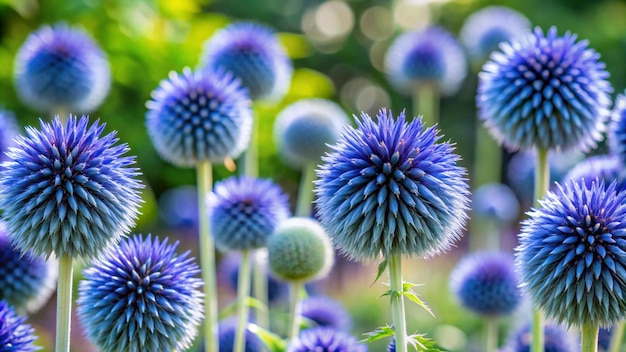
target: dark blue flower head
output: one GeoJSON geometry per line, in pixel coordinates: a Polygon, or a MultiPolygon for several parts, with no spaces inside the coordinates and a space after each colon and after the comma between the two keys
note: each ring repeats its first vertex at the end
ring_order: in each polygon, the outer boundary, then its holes
{"type": "Polygon", "coordinates": [[[287,91],[290,85],[293,68],[290,60],[286,54],[275,33],[271,28],[257,23],[243,21],[231,24],[216,33],[204,43],[203,53],[201,55],[201,65],[203,69],[214,70],[224,70],[231,73],[240,80],[242,84],[248,91],[252,100],[281,98],[287,91]]]}
{"type": "Polygon", "coordinates": [[[300,335],[291,342],[287,348],[287,352],[308,352],[313,351],[336,352],[367,352],[367,346],[358,342],[354,337],[342,331],[326,327],[315,327],[317,328],[306,329],[300,332],[300,335]]]}
{"type": "Polygon", "coordinates": [[[309,296],[301,301],[301,315],[315,324],[314,326],[322,326],[331,328],[342,331],[350,331],[352,324],[352,319],[346,308],[338,301],[326,296],[309,296]]]}
{"type": "Polygon", "coordinates": [[[41,308],[47,301],[56,289],[57,271],[58,266],[52,263],[47,261],[42,257],[33,256],[30,251],[24,252],[14,248],[6,232],[4,223],[0,222],[0,299],[5,300],[17,310],[30,313],[35,312],[41,308]]]}
{"type": "Polygon", "coordinates": [[[289,203],[286,195],[279,186],[270,180],[244,176],[240,177],[231,177],[216,184],[213,191],[207,195],[207,203],[210,228],[215,240],[216,248],[221,251],[236,251],[257,249],[265,246],[266,240],[274,231],[278,224],[290,217],[289,203]]]}
{"type": "Polygon", "coordinates": [[[6,156],[5,154],[9,149],[11,147],[15,146],[14,138],[19,135],[19,131],[17,121],[13,112],[8,110],[4,110],[0,108],[0,163],[6,160],[6,156]]]}
{"type": "Polygon", "coordinates": [[[612,337],[613,329],[613,327],[608,328],[602,327],[600,327],[598,333],[598,352],[608,352],[609,350],[610,345],[612,337]]]}
{"type": "Polygon", "coordinates": [[[111,81],[109,64],[104,53],[92,39],[81,29],[71,27],[63,23],[52,26],[44,26],[29,35],[17,54],[15,60],[15,84],[20,98],[31,107],[43,111],[49,111],[68,110],[80,112],[87,112],[93,110],[102,103],[108,93],[111,81]]]}
{"type": "Polygon", "coordinates": [[[594,182],[603,181],[608,184],[615,180],[618,180],[618,189],[624,188],[624,167],[619,157],[612,155],[596,155],[586,159],[574,166],[563,178],[562,183],[564,183],[571,179],[577,182],[583,178],[587,188],[591,188],[591,184],[594,182]]]}
{"type": "Polygon", "coordinates": [[[300,100],[284,108],[278,115],[275,121],[274,128],[275,139],[279,150],[289,164],[299,167],[319,164],[323,155],[329,151],[328,145],[335,144],[341,133],[343,127],[349,123],[347,115],[339,105],[329,100],[312,98],[300,100]]]}
{"type": "Polygon", "coordinates": [[[57,115],[51,124],[41,121],[41,131],[31,127],[26,128],[27,136],[17,136],[17,147],[11,149],[0,173],[0,208],[4,210],[3,217],[13,243],[22,250],[31,250],[36,255],[49,255],[91,258],[96,256],[130,230],[138,214],[138,207],[141,202],[139,191],[142,186],[137,178],[139,170],[132,167],[135,158],[123,155],[129,150],[126,144],[113,145],[118,142],[114,132],[101,137],[104,126],[97,121],[88,127],[88,117],[70,116],[65,126],[57,115]]]}
{"type": "Polygon", "coordinates": [[[533,33],[501,45],[502,52],[494,52],[479,75],[477,102],[481,119],[497,141],[512,150],[538,148],[564,150],[579,148],[586,150],[595,146],[597,141],[601,140],[609,113],[611,87],[607,79],[609,75],[603,63],[599,62],[599,54],[588,46],[588,41],[576,41],[577,37],[568,32],[562,37],[557,36],[557,29],[553,26],[545,35],[539,27],[533,33]]]}
{"type": "MultiPolygon", "coordinates": [[[[233,351],[236,332],[238,322],[236,317],[230,317],[219,322],[218,327],[219,348],[219,352],[231,352],[233,351]]],[[[244,338],[245,340],[245,347],[244,352],[264,352],[267,350],[262,340],[254,333],[248,329],[246,329],[244,338]]]]}
{"type": "Polygon", "coordinates": [[[206,160],[217,163],[229,157],[236,158],[246,149],[250,139],[252,124],[252,116],[250,100],[237,81],[232,79],[232,75],[205,71],[192,72],[189,68],[185,68],[181,75],[171,71],[168,79],[162,81],[157,89],[152,92],[152,100],[147,102],[146,124],[152,141],[157,151],[167,161],[178,166],[195,166],[198,161],[206,160]]]}
{"type": "Polygon", "coordinates": [[[518,217],[520,208],[518,199],[512,189],[506,185],[501,183],[492,183],[479,186],[472,195],[472,210],[475,216],[479,218],[488,219],[503,224],[509,224],[515,221],[518,217]]]}
{"type": "Polygon", "coordinates": [[[541,208],[531,208],[528,219],[523,221],[517,251],[517,264],[522,278],[523,286],[537,306],[543,309],[548,317],[569,325],[596,324],[606,326],[626,318],[626,220],[626,192],[617,192],[616,181],[607,186],[602,182],[587,187],[583,180],[568,180],[554,191],[549,191],[541,202],[541,208]]]}
{"type": "Polygon", "coordinates": [[[41,348],[35,346],[33,343],[36,338],[33,336],[34,330],[30,325],[24,323],[26,318],[17,314],[13,308],[4,300],[0,300],[0,351],[23,352],[29,352],[38,350],[41,348]]]}
{"type": "Polygon", "coordinates": [[[132,238],[123,240],[119,245],[96,260],[91,267],[84,270],[84,280],[80,281],[77,313],[88,338],[102,351],[160,351],[185,350],[190,347],[203,316],[202,280],[196,277],[200,271],[192,258],[188,257],[189,251],[179,256],[175,252],[178,243],[171,245],[166,240],[152,239],[151,235],[145,236],[137,235],[132,238]]]}
{"type": "Polygon", "coordinates": [[[524,15],[512,9],[502,6],[490,6],[481,9],[470,15],[465,21],[460,31],[460,40],[467,49],[469,58],[475,63],[482,65],[492,52],[497,50],[501,42],[508,42],[515,38],[526,35],[530,32],[530,22],[524,15]]]}
{"type": "Polygon", "coordinates": [[[512,314],[521,302],[521,291],[519,287],[519,277],[515,270],[514,256],[504,252],[478,252],[468,255],[460,261],[450,275],[450,289],[462,306],[479,315],[491,317],[505,316],[512,314]]]}
{"type": "Polygon", "coordinates": [[[351,257],[360,260],[374,259],[381,255],[414,255],[427,257],[448,249],[460,236],[466,219],[469,200],[468,186],[464,178],[465,170],[456,164],[459,158],[454,152],[454,146],[446,142],[440,143],[435,127],[424,128],[421,118],[407,122],[403,111],[395,121],[391,111],[383,109],[377,116],[377,122],[365,113],[356,119],[357,128],[346,127],[337,144],[332,146],[332,152],[323,158],[324,163],[318,170],[319,179],[316,184],[318,216],[337,247],[351,257]]]}
{"type": "Polygon", "coordinates": [[[162,220],[170,227],[176,230],[188,231],[197,235],[198,223],[198,192],[196,186],[186,186],[177,187],[166,191],[159,196],[158,205],[159,213],[162,220]]]}
{"type": "Polygon", "coordinates": [[[626,95],[622,94],[618,94],[613,108],[607,137],[611,153],[618,156],[622,162],[626,164],[626,95]]]}
{"type": "Polygon", "coordinates": [[[392,338],[390,342],[387,346],[387,352],[396,352],[395,339],[396,338],[392,338]]]}
{"type": "Polygon", "coordinates": [[[385,57],[385,70],[391,84],[400,91],[407,93],[411,93],[416,85],[425,84],[431,84],[438,88],[443,95],[452,95],[459,89],[467,73],[466,60],[462,47],[452,35],[447,30],[436,26],[420,31],[405,32],[396,39],[389,48],[385,57]]]}
{"type": "MultiPolygon", "coordinates": [[[[566,330],[558,325],[546,324],[544,327],[544,352],[576,352],[580,351],[579,345],[579,341],[566,330]]],[[[531,326],[528,324],[516,331],[508,343],[504,351],[509,352],[530,352],[531,350],[532,337],[531,332],[531,326]]]]}

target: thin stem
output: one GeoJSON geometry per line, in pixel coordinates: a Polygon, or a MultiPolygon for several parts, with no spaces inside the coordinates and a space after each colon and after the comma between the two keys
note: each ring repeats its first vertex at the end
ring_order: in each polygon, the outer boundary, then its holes
{"type": "Polygon", "coordinates": [[[582,325],[581,332],[581,352],[598,352],[598,324],[587,323],[582,325]]]}
{"type": "Polygon", "coordinates": [[[473,174],[473,187],[475,188],[488,183],[501,182],[501,177],[502,153],[499,145],[490,135],[488,131],[482,123],[477,122],[475,134],[476,133],[473,174]]]}
{"type": "Polygon", "coordinates": [[[208,161],[200,161],[197,166],[198,201],[199,217],[199,229],[200,255],[202,275],[204,282],[204,301],[205,317],[204,328],[205,352],[218,352],[219,350],[217,330],[218,326],[218,317],[215,260],[215,252],[213,240],[209,227],[208,220],[206,200],[206,195],[212,188],[212,164],[208,161]]]}
{"type": "Polygon", "coordinates": [[[238,324],[237,326],[234,344],[234,352],[243,352],[245,349],[245,336],[248,320],[249,307],[246,301],[249,295],[250,289],[250,258],[248,250],[243,250],[241,253],[241,259],[238,276],[237,300],[238,324]]]}
{"type": "Polygon", "coordinates": [[[66,255],[59,258],[58,284],[57,293],[57,308],[56,331],[56,352],[68,352],[70,348],[71,312],[72,298],[73,261],[71,257],[66,255]]]}
{"type": "Polygon", "coordinates": [[[302,217],[310,217],[312,214],[312,209],[314,181],[316,177],[315,169],[317,165],[311,164],[307,165],[303,168],[299,186],[297,203],[296,207],[295,216],[302,217]]]}
{"type": "Polygon", "coordinates": [[[439,122],[439,95],[436,87],[432,84],[420,84],[415,86],[413,98],[413,115],[415,116],[422,115],[423,124],[427,127],[429,127],[439,122]]]}
{"type": "Polygon", "coordinates": [[[401,267],[401,256],[397,255],[392,255],[388,258],[389,266],[388,266],[390,282],[390,301],[393,323],[395,334],[395,344],[397,352],[407,352],[407,341],[406,324],[404,302],[404,296],[399,293],[403,291],[403,283],[401,267]]]}
{"type": "Polygon", "coordinates": [[[496,317],[487,317],[485,321],[486,335],[486,347],[485,352],[494,352],[497,350],[498,342],[498,321],[496,317]]]}
{"type": "Polygon", "coordinates": [[[252,177],[258,177],[259,173],[258,160],[258,146],[259,122],[259,117],[253,115],[258,115],[254,109],[252,110],[253,116],[253,121],[251,135],[249,144],[246,150],[243,155],[243,160],[242,166],[244,167],[240,170],[241,174],[252,177]]]}
{"type": "Polygon", "coordinates": [[[624,334],[624,323],[622,320],[621,322],[614,324],[612,328],[611,339],[610,343],[609,352],[620,352],[620,347],[621,347],[624,334]]]}
{"type": "Polygon", "coordinates": [[[251,260],[255,263],[252,265],[253,285],[253,292],[255,299],[263,304],[263,309],[259,309],[255,310],[256,324],[265,329],[269,329],[270,320],[269,315],[268,283],[267,281],[266,266],[264,263],[262,250],[255,250],[251,253],[252,257],[251,260]]]}
{"type": "Polygon", "coordinates": [[[300,299],[301,291],[303,287],[303,283],[299,281],[295,281],[290,283],[290,313],[291,321],[289,339],[292,340],[298,337],[300,329],[301,321],[301,301],[300,299]]]}

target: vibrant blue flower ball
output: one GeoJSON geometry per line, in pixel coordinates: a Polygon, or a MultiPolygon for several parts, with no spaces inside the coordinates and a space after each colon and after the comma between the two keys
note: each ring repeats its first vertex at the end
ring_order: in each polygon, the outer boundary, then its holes
{"type": "Polygon", "coordinates": [[[549,191],[540,203],[542,207],[531,209],[528,219],[523,221],[517,251],[517,265],[522,278],[523,287],[533,300],[534,304],[545,311],[547,317],[571,325],[596,324],[607,326],[626,318],[626,206],[626,192],[618,192],[616,181],[607,186],[602,182],[592,184],[590,188],[581,180],[568,180],[554,191],[549,191]]]}
{"type": "Polygon", "coordinates": [[[101,104],[107,95],[111,84],[111,75],[109,65],[105,54],[91,38],[82,29],[70,27],[62,22],[53,26],[44,26],[30,34],[16,55],[14,68],[17,93],[24,103],[37,110],[50,112],[69,111],[85,113],[95,109],[101,104]]]}
{"type": "Polygon", "coordinates": [[[624,187],[624,168],[621,160],[615,155],[596,155],[586,159],[574,166],[563,178],[562,183],[564,183],[571,179],[577,182],[583,178],[587,188],[591,188],[592,182],[604,181],[606,185],[616,180],[620,189],[624,187]]]}
{"type": "Polygon", "coordinates": [[[291,62],[273,30],[267,26],[251,22],[242,21],[233,23],[218,31],[204,43],[201,59],[201,67],[212,71],[219,70],[230,72],[241,81],[242,86],[248,90],[249,95],[253,100],[262,99],[272,100],[282,98],[289,88],[293,70],[291,62]]]}
{"type": "Polygon", "coordinates": [[[157,151],[165,160],[177,166],[190,167],[194,166],[200,161],[208,161],[219,164],[226,158],[237,158],[247,147],[250,139],[252,124],[251,102],[239,83],[228,74],[203,71],[192,72],[189,68],[185,68],[181,75],[171,71],[168,79],[162,81],[157,89],[152,92],[152,100],[147,102],[146,124],[151,140],[157,151]]]}
{"type": "Polygon", "coordinates": [[[428,257],[448,249],[460,236],[467,217],[469,194],[464,168],[457,165],[459,158],[455,153],[453,145],[446,142],[438,143],[440,138],[435,127],[424,128],[420,117],[407,123],[404,112],[395,120],[391,111],[382,109],[375,120],[365,113],[356,119],[357,128],[347,127],[317,171],[319,178],[316,182],[317,208],[320,219],[336,246],[352,258],[359,260],[367,260],[390,255],[412,255],[428,257]]]}
{"type": "Polygon", "coordinates": [[[215,247],[222,252],[250,250],[264,247],[267,239],[274,231],[277,226],[290,217],[289,203],[286,195],[279,186],[270,180],[244,176],[240,177],[231,177],[216,184],[213,191],[207,195],[207,203],[210,229],[215,241],[215,247]]]}
{"type": "Polygon", "coordinates": [[[519,277],[515,270],[514,256],[504,252],[477,252],[467,256],[460,261],[450,275],[450,289],[463,307],[481,316],[494,317],[504,316],[512,314],[521,302],[521,291],[519,287],[519,277]]]}
{"type": "Polygon", "coordinates": [[[496,140],[511,150],[537,148],[563,150],[579,148],[585,150],[592,148],[601,139],[609,113],[611,86],[607,79],[609,75],[603,63],[599,62],[599,54],[588,46],[587,41],[576,41],[577,37],[569,32],[559,38],[556,27],[552,27],[545,36],[540,28],[536,28],[533,33],[501,45],[502,52],[495,52],[484,66],[479,78],[477,101],[480,117],[496,140]]]}
{"type": "Polygon", "coordinates": [[[618,156],[622,162],[626,164],[626,95],[622,94],[618,94],[613,108],[607,136],[611,153],[618,156]]]}
{"type": "MultiPolygon", "coordinates": [[[[220,321],[218,325],[219,352],[232,352],[234,349],[234,345],[238,323],[237,318],[235,317],[231,317],[220,321]]],[[[244,337],[245,341],[245,347],[244,352],[263,352],[267,351],[263,342],[257,335],[248,329],[246,329],[244,337]]]]}
{"type": "MultiPolygon", "coordinates": [[[[10,148],[15,146],[14,138],[20,133],[15,115],[10,110],[4,110],[0,108],[0,163],[5,161],[7,159],[5,154],[10,148]]],[[[2,167],[0,164],[0,168],[2,167]]]]}
{"type": "Polygon", "coordinates": [[[130,231],[138,214],[138,209],[141,199],[139,192],[142,186],[137,178],[139,171],[133,167],[135,157],[123,156],[129,150],[126,144],[115,145],[117,139],[114,132],[101,137],[105,126],[97,121],[88,127],[88,117],[71,116],[64,125],[57,116],[51,124],[41,121],[41,130],[27,126],[25,136],[17,136],[17,147],[10,150],[0,172],[0,208],[4,210],[3,217],[12,241],[21,250],[32,250],[35,256],[55,254],[58,258],[64,256],[90,258],[95,257],[130,231]]]}
{"type": "Polygon", "coordinates": [[[33,334],[35,330],[29,325],[24,323],[26,318],[17,314],[13,308],[4,300],[0,300],[0,351],[15,352],[31,352],[41,349],[33,344],[33,343],[36,338],[33,334]]]}
{"type": "MultiPolygon", "coordinates": [[[[580,342],[566,330],[560,326],[549,324],[544,325],[544,352],[576,352],[580,351],[579,344],[580,342]]],[[[504,351],[509,352],[531,352],[532,335],[531,330],[531,326],[528,324],[516,331],[508,343],[504,351]]]]}
{"type": "Polygon", "coordinates": [[[462,47],[448,31],[440,27],[434,26],[421,31],[412,31],[401,34],[390,46],[385,56],[384,66],[389,82],[398,90],[405,93],[411,93],[417,84],[434,85],[444,95],[452,95],[459,89],[467,73],[466,60],[462,47]]]}
{"type": "Polygon", "coordinates": [[[330,150],[328,146],[337,142],[343,127],[349,123],[347,115],[340,106],[329,100],[312,98],[297,101],[286,107],[278,114],[274,124],[274,133],[279,151],[289,164],[299,167],[319,164],[323,155],[330,150]]]}
{"type": "Polygon", "coordinates": [[[517,197],[511,188],[504,184],[498,183],[483,184],[475,190],[472,196],[472,211],[477,218],[488,219],[500,224],[511,224],[518,218],[520,207],[517,197]]]}
{"type": "Polygon", "coordinates": [[[368,350],[366,345],[360,343],[352,336],[342,331],[326,327],[315,327],[317,328],[306,329],[300,332],[299,336],[290,342],[287,348],[287,352],[300,352],[321,351],[344,352],[365,352],[368,350]]]}
{"type": "Polygon", "coordinates": [[[108,251],[83,272],[84,278],[79,285],[78,305],[77,312],[87,336],[101,351],[167,351],[188,349],[197,333],[197,329],[203,317],[203,295],[199,288],[204,284],[201,279],[196,277],[200,270],[186,251],[182,256],[175,253],[177,244],[170,245],[166,240],[152,239],[151,235],[145,236],[137,235],[132,238],[121,241],[120,245],[108,251]]]}
{"type": "Polygon", "coordinates": [[[502,6],[488,6],[477,11],[470,15],[465,21],[460,31],[460,40],[467,49],[469,58],[475,63],[482,65],[492,52],[497,50],[499,46],[502,42],[508,42],[515,38],[526,35],[530,32],[530,22],[524,15],[510,8],[502,6]]]}
{"type": "Polygon", "coordinates": [[[352,319],[346,308],[338,301],[326,296],[316,296],[309,296],[301,301],[301,315],[315,324],[314,326],[323,326],[346,332],[350,330],[352,325],[352,319]]]}

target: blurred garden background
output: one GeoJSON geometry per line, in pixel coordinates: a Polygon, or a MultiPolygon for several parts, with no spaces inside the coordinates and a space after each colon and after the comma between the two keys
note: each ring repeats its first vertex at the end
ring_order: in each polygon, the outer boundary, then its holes
{"type": "MultiPolygon", "coordinates": [[[[533,25],[546,29],[556,25],[560,34],[570,31],[589,41],[589,46],[599,52],[608,72],[615,96],[626,88],[626,0],[528,0],[524,1],[430,0],[258,0],[174,0],[0,0],[0,107],[14,112],[20,124],[38,126],[38,119],[48,120],[52,118],[29,108],[18,99],[13,79],[15,55],[29,33],[44,25],[62,22],[83,27],[107,54],[112,73],[112,87],[104,103],[89,115],[106,123],[106,131],[118,131],[119,141],[128,143],[142,173],[145,186],[142,212],[134,233],[148,233],[181,241],[179,251],[192,250],[196,256],[195,201],[191,190],[191,197],[173,204],[173,191],[195,186],[196,170],[177,168],[160,158],[149,139],[145,125],[146,101],[150,100],[150,94],[169,73],[198,65],[203,42],[219,29],[234,21],[252,20],[274,28],[293,63],[294,73],[288,94],[278,102],[259,104],[254,107],[260,130],[259,164],[261,177],[271,178],[290,194],[291,204],[295,205],[300,172],[289,167],[277,152],[272,130],[275,117],[286,106],[300,99],[316,97],[330,99],[340,104],[349,115],[365,112],[373,115],[384,106],[398,113],[404,109],[413,117],[421,112],[412,110],[411,97],[396,93],[385,76],[383,63],[387,48],[400,33],[437,24],[458,36],[466,18],[479,9],[492,5],[507,6],[525,15],[533,25]]],[[[453,251],[431,259],[406,261],[406,280],[422,284],[414,290],[432,308],[435,318],[416,306],[408,305],[409,332],[418,331],[436,340],[443,349],[453,351],[481,351],[482,320],[459,306],[448,288],[450,270],[470,248],[467,234],[453,251]]],[[[390,320],[387,297],[379,297],[387,289],[379,282],[373,284],[377,262],[367,266],[339,259],[331,277],[313,286],[312,291],[331,296],[344,304],[353,317],[352,332],[357,338],[390,320]]],[[[493,165],[475,165],[476,87],[480,65],[468,64],[468,73],[458,93],[441,99],[439,127],[447,140],[454,142],[474,188],[472,176],[476,168],[489,168],[493,165]]],[[[47,306],[27,320],[36,327],[37,344],[50,352],[54,335],[54,298],[47,306]]],[[[508,337],[509,328],[525,321],[529,308],[520,308],[514,317],[506,320],[500,332],[501,343],[508,337]]],[[[92,351],[75,318],[73,325],[73,351],[92,351]]],[[[516,227],[504,229],[502,247],[510,252],[516,246],[516,227]]],[[[502,151],[504,161],[499,182],[510,182],[507,165],[514,155],[502,151]]],[[[218,164],[214,170],[216,181],[228,177],[233,171],[218,164]]],[[[388,340],[371,343],[370,351],[383,351],[388,340]]],[[[530,205],[521,198],[520,220],[530,205]]],[[[223,292],[221,304],[229,304],[229,292],[223,292]]],[[[594,153],[604,153],[606,146],[602,145],[594,153]]],[[[533,168],[531,161],[521,167],[533,168]]]]}

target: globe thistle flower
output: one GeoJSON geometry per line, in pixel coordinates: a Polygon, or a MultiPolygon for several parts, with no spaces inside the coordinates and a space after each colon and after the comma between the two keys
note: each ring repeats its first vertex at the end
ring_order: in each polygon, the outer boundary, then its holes
{"type": "Polygon", "coordinates": [[[607,186],[602,182],[594,183],[588,188],[582,180],[568,180],[554,191],[549,191],[540,203],[541,207],[531,209],[528,220],[523,221],[517,251],[517,261],[524,288],[537,306],[545,311],[546,315],[561,323],[572,325],[596,324],[606,326],[624,319],[626,314],[626,301],[623,296],[626,291],[625,253],[626,249],[626,222],[622,221],[626,215],[625,199],[626,193],[616,191],[617,183],[613,182],[607,186]]]}
{"type": "Polygon", "coordinates": [[[321,326],[330,328],[341,331],[350,331],[352,324],[352,319],[346,308],[338,301],[326,296],[309,296],[302,300],[301,311],[301,315],[315,324],[314,326],[321,326]]]}
{"type": "Polygon", "coordinates": [[[491,183],[480,186],[473,192],[472,199],[472,208],[474,215],[480,218],[490,219],[500,224],[509,224],[515,221],[519,215],[519,202],[515,194],[511,188],[504,184],[498,183],[491,183]]]}
{"type": "Polygon", "coordinates": [[[614,155],[596,155],[586,159],[574,166],[563,178],[562,183],[564,183],[571,179],[577,181],[583,179],[587,188],[591,188],[592,183],[595,182],[604,181],[606,185],[615,180],[618,180],[618,188],[623,188],[624,179],[623,172],[623,165],[620,159],[614,155]]]}
{"type": "Polygon", "coordinates": [[[430,256],[448,249],[460,236],[467,217],[469,187],[464,178],[465,170],[455,163],[460,159],[453,151],[453,146],[448,143],[437,143],[440,137],[434,127],[425,129],[420,118],[406,123],[404,112],[394,121],[392,112],[383,109],[377,116],[377,122],[364,112],[356,121],[357,128],[347,127],[336,145],[332,146],[332,152],[323,158],[324,163],[318,170],[319,179],[316,184],[318,214],[335,245],[352,258],[359,260],[375,259],[379,256],[400,255],[430,256]]]}
{"type": "Polygon", "coordinates": [[[530,32],[530,22],[524,15],[510,8],[502,6],[488,6],[477,11],[470,15],[465,21],[460,31],[460,41],[466,47],[469,57],[474,63],[482,65],[492,52],[497,50],[501,42],[508,42],[515,38],[526,35],[530,32]]]}
{"type": "Polygon", "coordinates": [[[448,31],[440,27],[434,26],[422,31],[414,31],[406,32],[396,38],[387,51],[384,64],[386,73],[389,81],[396,89],[407,94],[413,91],[414,87],[421,84],[428,84],[436,86],[443,95],[452,95],[459,89],[467,73],[466,60],[462,47],[448,31]]]}
{"type": "Polygon", "coordinates": [[[17,310],[30,313],[38,311],[47,301],[55,290],[58,271],[56,266],[41,257],[33,256],[30,251],[23,252],[13,247],[8,236],[4,223],[0,222],[0,299],[4,300],[17,310]]]}
{"type": "MultiPolygon", "coordinates": [[[[558,325],[546,324],[544,327],[544,352],[577,352],[581,350],[578,347],[579,342],[566,330],[558,325]]],[[[509,352],[530,352],[532,339],[531,332],[531,326],[527,324],[517,331],[516,331],[508,343],[504,351],[509,352]]]]}
{"type": "MultiPolygon", "coordinates": [[[[5,161],[6,159],[5,153],[12,147],[15,146],[14,138],[19,135],[19,131],[17,122],[15,116],[12,111],[1,109],[0,107],[0,163],[5,161]]],[[[0,168],[2,167],[0,164],[0,168]]]]}
{"type": "Polygon", "coordinates": [[[232,177],[217,183],[213,191],[207,197],[207,202],[211,232],[214,236],[216,248],[222,251],[237,251],[257,249],[265,246],[266,240],[274,231],[276,227],[290,216],[289,206],[286,194],[276,184],[269,180],[243,176],[244,177],[232,177]]]}
{"type": "Polygon", "coordinates": [[[367,346],[358,342],[354,337],[345,332],[327,327],[318,327],[304,330],[303,330],[297,338],[290,342],[286,352],[330,351],[337,352],[367,352],[367,346]]]}
{"type": "Polygon", "coordinates": [[[462,306],[479,315],[489,317],[498,317],[512,314],[521,302],[521,291],[519,287],[519,277],[515,270],[513,256],[503,252],[478,252],[462,258],[450,275],[450,289],[462,306]]]}
{"type": "Polygon", "coordinates": [[[181,255],[175,253],[178,243],[171,245],[166,240],[152,239],[151,235],[145,236],[137,235],[132,238],[123,240],[119,245],[96,260],[92,266],[84,270],[84,280],[80,281],[77,313],[88,338],[102,351],[176,351],[188,349],[197,333],[197,329],[203,317],[203,306],[202,293],[199,289],[202,285],[202,280],[196,277],[200,271],[187,252],[181,255]]]}
{"type": "Polygon", "coordinates": [[[18,315],[12,307],[4,300],[0,300],[0,351],[29,352],[38,350],[41,348],[35,346],[33,343],[36,338],[33,334],[35,330],[29,325],[24,323],[27,318],[18,315]]]}
{"type": "Polygon", "coordinates": [[[290,61],[273,30],[267,26],[251,22],[243,21],[230,24],[216,33],[204,43],[201,59],[201,68],[209,70],[224,70],[231,73],[240,80],[242,84],[248,91],[250,97],[254,100],[262,99],[271,100],[281,98],[288,90],[290,83],[293,69],[290,61]]]}
{"type": "Polygon", "coordinates": [[[111,77],[109,65],[105,54],[98,46],[82,29],[71,27],[64,23],[59,23],[52,26],[43,26],[28,36],[16,55],[14,68],[16,89],[21,100],[32,108],[42,111],[69,111],[88,112],[93,110],[101,104],[107,95],[111,84],[111,77]]]}
{"type": "Polygon", "coordinates": [[[105,126],[97,121],[90,126],[86,115],[80,118],[70,115],[65,127],[57,115],[51,124],[41,121],[41,131],[31,127],[26,127],[26,136],[16,137],[17,147],[11,149],[7,155],[9,160],[3,163],[4,169],[0,171],[0,208],[4,210],[3,217],[12,242],[22,250],[31,250],[35,256],[44,255],[48,257],[53,253],[58,256],[94,258],[131,229],[138,214],[138,207],[141,201],[139,190],[142,186],[136,178],[139,173],[137,168],[130,167],[134,162],[134,157],[122,156],[129,150],[126,144],[116,145],[115,132],[100,136],[105,126]]]}
{"type": "Polygon", "coordinates": [[[602,327],[600,327],[598,333],[598,352],[608,352],[610,347],[612,336],[613,327],[608,328],[602,327]]]}
{"type": "Polygon", "coordinates": [[[303,99],[291,104],[283,109],[276,118],[274,126],[274,135],[280,152],[289,164],[300,168],[312,164],[316,165],[320,163],[322,156],[329,151],[328,145],[335,144],[341,133],[342,128],[349,123],[347,115],[340,106],[330,100],[322,99],[303,99]]]}
{"type": "Polygon", "coordinates": [[[577,41],[577,36],[568,32],[562,37],[557,36],[557,29],[553,26],[545,35],[539,27],[533,33],[501,45],[502,52],[493,53],[489,62],[484,65],[479,77],[477,100],[479,115],[494,138],[510,150],[538,148],[564,150],[579,148],[585,150],[592,148],[601,139],[609,113],[608,109],[611,102],[609,95],[612,91],[604,64],[599,61],[599,54],[588,46],[588,41],[577,41]]]}
{"type": "Polygon", "coordinates": [[[175,230],[181,230],[186,233],[194,233],[197,237],[199,219],[198,202],[198,192],[196,187],[186,185],[177,187],[166,191],[159,196],[158,204],[159,214],[164,223],[175,230]]]}
{"type": "MultiPolygon", "coordinates": [[[[237,325],[237,320],[235,316],[221,320],[218,326],[219,350],[221,352],[232,352],[234,344],[237,325]]],[[[265,352],[266,350],[265,346],[261,339],[254,333],[246,328],[245,337],[245,347],[244,352],[265,352]]]]}
{"type": "Polygon", "coordinates": [[[622,163],[626,163],[626,95],[622,94],[618,94],[611,114],[611,118],[607,135],[608,142],[611,153],[618,156],[622,163]]]}
{"type": "Polygon", "coordinates": [[[387,346],[387,352],[396,352],[395,339],[396,338],[392,338],[390,342],[387,346]]]}
{"type": "Polygon", "coordinates": [[[146,125],[151,139],[158,153],[168,162],[181,167],[193,167],[200,161],[221,162],[228,157],[237,158],[246,148],[250,139],[252,123],[252,116],[250,100],[237,81],[228,74],[197,71],[193,72],[186,67],[181,74],[171,72],[168,79],[162,81],[157,89],[152,92],[153,100],[147,101],[146,125]]]}

